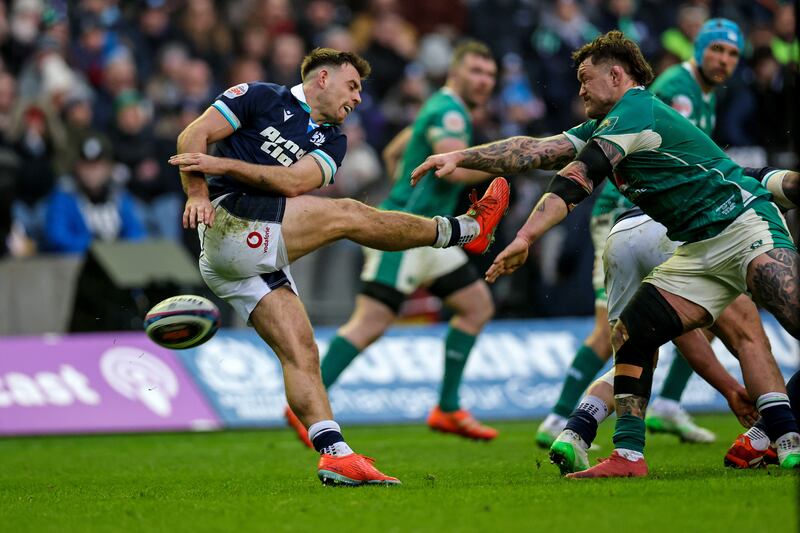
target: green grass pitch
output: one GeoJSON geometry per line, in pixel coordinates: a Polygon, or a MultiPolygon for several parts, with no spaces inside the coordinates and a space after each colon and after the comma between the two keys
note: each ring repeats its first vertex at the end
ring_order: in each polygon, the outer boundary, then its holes
{"type": "MultiPolygon", "coordinates": [[[[581,532],[670,531],[798,531],[798,474],[774,468],[754,471],[735,471],[722,467],[723,452],[739,431],[733,416],[699,416],[698,421],[717,432],[720,441],[711,445],[680,444],[673,436],[649,435],[646,449],[651,473],[648,479],[577,481],[562,479],[544,453],[532,444],[536,422],[499,422],[500,437],[490,444],[465,441],[449,435],[436,434],[419,425],[345,428],[345,434],[353,448],[377,458],[377,466],[402,479],[403,487],[322,487],[315,475],[316,453],[303,448],[289,430],[243,431],[198,434],[119,435],[0,439],[0,530],[9,532],[42,531],[369,531],[547,531],[581,532]]],[[[611,424],[604,425],[597,440],[604,447],[596,456],[610,451],[611,424]]]]}

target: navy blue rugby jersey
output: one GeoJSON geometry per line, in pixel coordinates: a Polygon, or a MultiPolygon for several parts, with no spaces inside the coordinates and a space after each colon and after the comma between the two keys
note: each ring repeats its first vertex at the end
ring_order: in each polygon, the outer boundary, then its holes
{"type": "MultiPolygon", "coordinates": [[[[226,90],[211,105],[223,115],[235,130],[233,134],[216,143],[220,156],[256,164],[289,166],[308,154],[315,158],[322,171],[321,186],[326,186],[333,182],[337,170],[341,164],[346,152],[346,137],[338,126],[330,124],[316,124],[310,117],[310,111],[301,84],[290,89],[273,83],[253,82],[236,85],[226,90]]],[[[208,176],[209,190],[212,199],[231,192],[243,192],[254,195],[272,195],[268,192],[247,185],[227,176],[208,176]]]]}

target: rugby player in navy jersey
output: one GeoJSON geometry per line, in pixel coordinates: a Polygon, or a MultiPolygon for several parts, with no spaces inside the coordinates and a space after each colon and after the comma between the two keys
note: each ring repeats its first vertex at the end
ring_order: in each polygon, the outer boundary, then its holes
{"type": "Polygon", "coordinates": [[[302,83],[290,89],[270,83],[243,83],[228,89],[196,120],[178,136],[177,153],[169,162],[179,167],[187,200],[183,218],[184,227],[197,228],[201,243],[200,270],[207,285],[220,297],[229,302],[274,350],[282,364],[287,401],[308,431],[308,437],[321,456],[317,474],[323,483],[358,485],[366,483],[396,484],[400,481],[377,470],[370,459],[353,452],[343,438],[339,426],[335,421],[321,380],[318,351],[309,321],[288,268],[294,260],[336,240],[346,238],[371,248],[393,251],[422,246],[443,247],[461,245],[469,251],[483,253],[491,242],[494,229],[508,206],[509,190],[506,180],[497,177],[481,200],[472,205],[466,216],[425,218],[393,211],[379,211],[354,200],[321,198],[304,194],[332,182],[346,152],[346,139],[338,127],[360,102],[361,82],[370,73],[369,63],[355,54],[328,49],[314,49],[301,64],[302,83]],[[216,142],[220,157],[207,155],[207,146],[216,142]]]}

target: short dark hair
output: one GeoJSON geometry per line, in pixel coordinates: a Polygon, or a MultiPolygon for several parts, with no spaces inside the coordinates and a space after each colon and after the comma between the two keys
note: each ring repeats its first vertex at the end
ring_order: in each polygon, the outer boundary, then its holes
{"type": "Polygon", "coordinates": [[[652,82],[654,75],[651,67],[645,59],[636,43],[624,35],[621,31],[614,30],[596,38],[572,53],[572,58],[576,67],[590,57],[594,64],[611,62],[619,63],[623,68],[637,83],[645,86],[652,82]]]}
{"type": "Polygon", "coordinates": [[[316,48],[303,58],[301,66],[301,77],[304,82],[307,75],[315,69],[322,66],[341,66],[345,64],[351,64],[357,71],[361,79],[367,78],[371,71],[371,66],[367,61],[356,53],[340,51],[330,48],[316,48]]]}
{"type": "Polygon", "coordinates": [[[471,54],[479,56],[487,59],[494,60],[494,57],[489,47],[483,42],[475,40],[466,40],[457,45],[452,54],[450,66],[452,68],[460,64],[466,55],[471,54]]]}

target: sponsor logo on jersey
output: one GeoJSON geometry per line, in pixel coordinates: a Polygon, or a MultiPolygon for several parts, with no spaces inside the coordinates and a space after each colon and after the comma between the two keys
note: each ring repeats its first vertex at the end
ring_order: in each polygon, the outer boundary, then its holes
{"type": "Polygon", "coordinates": [[[267,139],[261,146],[261,150],[270,155],[280,164],[287,167],[295,162],[305,155],[305,150],[300,149],[296,143],[283,137],[280,132],[274,126],[270,126],[259,133],[267,139]]]}
{"type": "Polygon", "coordinates": [[[293,115],[293,113],[292,112],[285,109],[283,111],[284,122],[288,121],[293,115]]]}
{"type": "Polygon", "coordinates": [[[318,146],[321,146],[325,141],[325,135],[319,131],[315,131],[310,140],[310,142],[318,146]]]}
{"type": "Polygon", "coordinates": [[[671,107],[683,116],[687,118],[691,116],[693,109],[693,105],[691,100],[688,96],[684,95],[678,95],[673,98],[671,107]]]}
{"type": "Polygon", "coordinates": [[[249,87],[247,83],[241,83],[226,90],[223,94],[227,97],[231,99],[236,98],[243,95],[248,91],[249,87]]]}
{"type": "Polygon", "coordinates": [[[246,240],[248,247],[255,249],[263,246],[263,251],[265,254],[268,250],[270,235],[270,227],[265,227],[263,235],[260,233],[255,231],[248,233],[246,240]]]}

